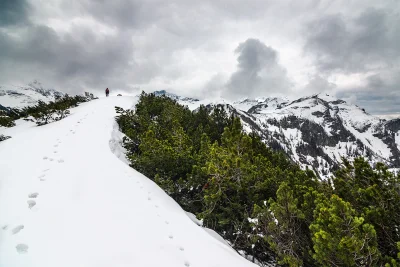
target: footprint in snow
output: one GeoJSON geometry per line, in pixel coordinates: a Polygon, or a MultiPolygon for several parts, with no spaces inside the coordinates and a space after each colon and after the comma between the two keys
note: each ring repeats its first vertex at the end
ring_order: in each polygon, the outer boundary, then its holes
{"type": "Polygon", "coordinates": [[[180,252],[181,251],[184,251],[184,247],[179,247],[180,252]]]}
{"type": "Polygon", "coordinates": [[[148,197],[148,200],[151,201],[151,197],[148,197]]]}
{"type": "Polygon", "coordinates": [[[35,192],[30,194],[29,193],[28,198],[37,198],[39,194],[40,193],[35,192]]]}
{"type": "Polygon", "coordinates": [[[47,160],[48,158],[49,157],[45,156],[44,155],[43,160],[47,160]]]}
{"type": "Polygon", "coordinates": [[[32,200],[28,200],[27,202],[28,204],[28,208],[31,209],[36,205],[36,201],[32,200]]]}
{"type": "Polygon", "coordinates": [[[3,230],[7,230],[8,229],[8,225],[4,225],[2,228],[3,230]]]}
{"type": "Polygon", "coordinates": [[[24,225],[19,225],[17,226],[11,230],[12,234],[14,235],[18,233],[23,229],[24,229],[24,225]]]}
{"type": "Polygon", "coordinates": [[[44,181],[47,179],[43,178],[47,175],[43,174],[38,177],[40,180],[40,181],[44,181]]]}
{"type": "Polygon", "coordinates": [[[20,254],[24,254],[28,252],[29,246],[25,244],[18,244],[16,247],[17,252],[20,254]]]}
{"type": "Polygon", "coordinates": [[[156,205],[155,204],[155,208],[158,208],[160,206],[156,205]]]}
{"type": "Polygon", "coordinates": [[[43,172],[46,172],[50,170],[51,169],[47,169],[43,170],[43,172]]]}
{"type": "Polygon", "coordinates": [[[53,158],[49,158],[49,161],[54,161],[54,159],[53,158]]]}
{"type": "Polygon", "coordinates": [[[169,239],[173,239],[174,238],[173,235],[169,235],[169,237],[168,235],[169,239]]]}
{"type": "Polygon", "coordinates": [[[58,144],[57,144],[55,145],[54,146],[54,147],[58,147],[58,144]]]}
{"type": "Polygon", "coordinates": [[[165,225],[166,223],[168,226],[169,222],[170,221],[165,221],[165,225]]]}
{"type": "Polygon", "coordinates": [[[54,154],[55,152],[55,154],[59,152],[57,151],[53,151],[54,154]]]}
{"type": "Polygon", "coordinates": [[[187,261],[185,261],[184,264],[186,267],[189,267],[190,265],[191,264],[187,261]]]}
{"type": "Polygon", "coordinates": [[[64,163],[64,160],[63,159],[59,159],[58,162],[60,163],[64,163]]]}

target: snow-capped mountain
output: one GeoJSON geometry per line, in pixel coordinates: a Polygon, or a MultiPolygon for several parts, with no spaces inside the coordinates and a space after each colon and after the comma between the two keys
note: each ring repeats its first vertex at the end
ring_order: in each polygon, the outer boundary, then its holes
{"type": "MultiPolygon", "coordinates": [[[[349,159],[359,156],[363,156],[369,159],[371,163],[383,162],[393,168],[400,168],[400,119],[383,120],[369,114],[363,109],[357,106],[348,104],[344,101],[325,94],[320,94],[289,101],[288,99],[272,98],[246,99],[228,104],[224,103],[208,103],[212,105],[221,104],[225,105],[228,111],[241,117],[246,131],[256,131],[271,148],[283,151],[294,161],[305,167],[311,168],[322,178],[327,177],[339,166],[342,157],[349,159]]],[[[187,105],[193,110],[197,107],[191,103],[187,103],[178,96],[177,100],[182,104],[187,105]]],[[[198,105],[207,104],[205,100],[198,101],[198,105]]]]}
{"type": "Polygon", "coordinates": [[[45,102],[54,101],[56,97],[65,95],[61,92],[53,89],[44,88],[42,84],[35,80],[26,86],[8,85],[0,85],[0,105],[6,107],[17,108],[21,108],[26,106],[35,105],[40,100],[45,102]]]}
{"type": "Polygon", "coordinates": [[[166,96],[170,98],[175,100],[193,104],[194,103],[199,102],[199,100],[194,98],[186,97],[179,96],[175,94],[167,92],[166,90],[161,90],[159,91],[154,91],[153,93],[157,96],[166,96]]]}

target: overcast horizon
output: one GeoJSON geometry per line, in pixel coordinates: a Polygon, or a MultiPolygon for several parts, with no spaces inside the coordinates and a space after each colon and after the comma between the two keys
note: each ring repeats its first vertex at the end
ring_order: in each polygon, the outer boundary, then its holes
{"type": "Polygon", "coordinates": [[[378,1],[364,0],[351,1],[297,0],[288,1],[254,0],[205,0],[201,1],[183,0],[170,1],[150,0],[86,0],[73,2],[64,0],[1,0],[0,5],[0,85],[15,84],[27,84],[35,79],[50,87],[69,93],[76,93],[87,90],[101,94],[107,88],[132,93],[139,88],[148,92],[165,89],[174,93],[200,98],[209,97],[221,97],[229,99],[238,99],[246,97],[277,96],[297,97],[319,93],[328,93],[364,108],[371,114],[400,114],[400,14],[400,6],[397,0],[378,1]]]}

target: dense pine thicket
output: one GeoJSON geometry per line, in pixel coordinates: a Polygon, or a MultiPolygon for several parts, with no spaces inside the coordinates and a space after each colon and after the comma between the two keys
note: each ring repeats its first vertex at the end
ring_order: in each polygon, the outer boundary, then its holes
{"type": "Polygon", "coordinates": [[[331,181],[320,181],[311,170],[302,170],[283,155],[268,149],[256,134],[244,134],[239,118],[228,115],[223,106],[207,107],[202,106],[193,112],[168,97],[142,93],[134,111],[117,107],[117,121],[121,130],[125,134],[124,143],[131,166],[156,182],[185,209],[202,218],[205,226],[213,229],[230,242],[233,248],[260,264],[277,260],[279,264],[287,266],[400,266],[400,231],[400,177],[392,174],[382,163],[373,168],[361,157],[352,163],[344,160],[344,164],[331,181]]]}
{"type": "Polygon", "coordinates": [[[60,120],[64,118],[70,114],[69,109],[73,107],[77,107],[79,103],[87,102],[91,100],[96,99],[93,95],[86,92],[84,96],[80,95],[74,96],[65,95],[61,97],[57,97],[54,101],[47,103],[39,100],[37,105],[25,107],[21,109],[14,108],[10,108],[5,110],[0,110],[0,126],[7,127],[11,127],[15,126],[15,120],[22,118],[29,120],[30,116],[35,121],[38,126],[44,125],[52,122],[60,120]]]}

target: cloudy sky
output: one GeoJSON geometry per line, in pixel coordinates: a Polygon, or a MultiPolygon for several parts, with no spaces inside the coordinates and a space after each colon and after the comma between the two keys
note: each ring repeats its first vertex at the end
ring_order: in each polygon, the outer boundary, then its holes
{"type": "Polygon", "coordinates": [[[212,97],[237,98],[280,95],[294,97],[326,92],[364,107],[372,114],[391,114],[400,112],[400,5],[398,0],[300,0],[112,0],[0,0],[0,84],[26,84],[35,79],[50,87],[72,93],[88,90],[102,93],[107,86],[112,90],[122,90],[130,92],[166,89],[179,94],[201,98],[212,97]]]}

